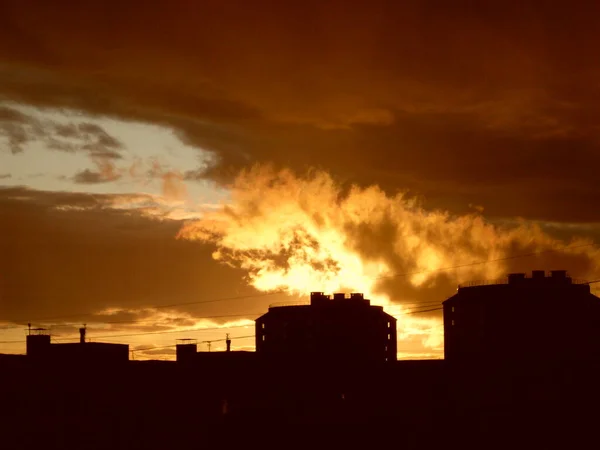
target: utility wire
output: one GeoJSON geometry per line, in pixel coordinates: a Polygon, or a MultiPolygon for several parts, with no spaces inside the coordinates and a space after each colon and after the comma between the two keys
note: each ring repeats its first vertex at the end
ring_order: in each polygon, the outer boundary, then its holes
{"type": "MultiPolygon", "coordinates": [[[[192,320],[211,319],[215,318],[234,317],[244,317],[264,314],[261,312],[252,312],[254,313],[236,314],[231,314],[210,316],[190,317],[177,317],[169,318],[175,320],[179,319],[192,320]]],[[[137,325],[149,323],[154,324],[160,324],[158,320],[147,319],[138,321],[133,320],[121,321],[99,321],[98,324],[128,324],[137,325]]],[[[76,322],[65,322],[65,323],[45,325],[49,328],[59,328],[73,326],[80,326],[80,323],[76,322]]],[[[12,329],[18,329],[24,327],[27,329],[25,325],[17,325],[19,326],[0,327],[0,331],[12,329]]],[[[32,324],[43,324],[42,322],[32,324]]],[[[161,324],[165,326],[170,324],[161,324]]]]}
{"type": "MultiPolygon", "coordinates": [[[[554,249],[515,255],[499,258],[473,262],[464,264],[429,270],[424,270],[416,272],[382,275],[374,278],[381,279],[397,277],[401,277],[450,270],[496,262],[532,256],[549,253],[553,253],[568,249],[574,249],[595,246],[594,242],[588,244],[584,244],[572,246],[568,246],[563,249],[554,249]]],[[[206,300],[149,306],[145,308],[152,309],[158,309],[217,302],[244,299],[265,297],[285,293],[282,289],[275,292],[262,293],[231,297],[219,298],[206,300]]],[[[84,317],[97,314],[98,313],[82,313],[67,315],[14,321],[17,322],[38,322],[73,317],[84,317]]],[[[596,280],[588,283],[600,282],[600,280],[596,280]]]]}
{"type": "MultiPolygon", "coordinates": [[[[232,328],[238,328],[251,326],[253,325],[237,325],[233,326],[223,327],[199,328],[180,330],[169,330],[153,332],[133,333],[129,334],[111,335],[102,335],[98,336],[98,339],[104,339],[122,337],[130,337],[150,335],[166,334],[175,333],[207,331],[224,330],[232,328]]],[[[430,308],[422,310],[419,308],[409,310],[393,317],[398,318],[402,316],[442,310],[442,306],[437,308],[430,308]]],[[[0,341],[0,344],[10,344],[23,343],[26,341],[20,340],[14,340],[12,341],[0,341]]],[[[79,339],[79,337],[74,337],[72,338],[62,338],[54,339],[57,341],[66,341],[79,339]]],[[[213,342],[225,341],[227,339],[211,340],[210,342],[213,342]]],[[[203,342],[208,342],[210,341],[200,341],[203,342]]]]}
{"type": "MultiPolygon", "coordinates": [[[[271,296],[284,293],[284,291],[280,290],[278,291],[265,293],[253,294],[241,296],[227,297],[204,300],[189,302],[176,303],[170,304],[145,306],[144,309],[159,309],[200,304],[215,303],[215,302],[230,301],[252,298],[258,298],[271,296]]],[[[54,320],[73,317],[85,317],[99,314],[96,312],[88,312],[86,313],[81,313],[66,315],[41,318],[27,319],[15,320],[12,322],[43,322],[49,320],[54,320]]]]}
{"type": "Polygon", "coordinates": [[[439,307],[437,308],[429,309],[417,311],[413,311],[405,313],[404,315],[416,314],[423,313],[427,312],[438,311],[443,309],[443,307],[439,307]]]}
{"type": "MultiPolygon", "coordinates": [[[[572,246],[568,246],[562,249],[545,250],[541,251],[514,255],[498,258],[480,261],[436,269],[405,273],[382,275],[374,278],[377,279],[381,279],[399,277],[405,277],[427,273],[431,273],[468,267],[485,264],[493,262],[497,262],[520,258],[549,253],[554,253],[568,249],[572,249],[588,247],[597,245],[594,243],[587,244],[584,244],[572,246]]],[[[596,281],[600,282],[600,280],[596,281]]]]}
{"type": "MultiPolygon", "coordinates": [[[[177,332],[190,332],[208,330],[226,330],[230,328],[236,328],[248,326],[252,325],[240,325],[238,326],[227,327],[219,328],[209,328],[189,330],[180,330],[159,332],[147,333],[142,333],[130,335],[108,336],[100,336],[97,338],[102,339],[112,337],[139,336],[139,335],[156,334],[168,333],[177,332]]],[[[227,340],[226,337],[225,339],[221,339],[197,341],[201,343],[214,342],[223,342],[227,340]]],[[[16,340],[14,341],[0,341],[0,344],[19,343],[26,343],[26,341],[20,340],[16,340]]],[[[250,335],[246,336],[237,336],[231,337],[228,339],[239,339],[246,338],[255,337],[255,335],[250,335]]],[[[80,338],[69,338],[67,339],[55,339],[58,341],[71,340],[80,338]]],[[[175,345],[163,346],[166,347],[176,346],[175,345]]],[[[156,347],[147,349],[149,350],[158,348],[156,347]]],[[[133,351],[138,351],[136,350],[130,350],[133,351]]]]}
{"type": "MultiPolygon", "coordinates": [[[[572,246],[568,246],[563,249],[554,249],[515,255],[499,258],[473,262],[464,264],[429,270],[424,270],[416,272],[382,275],[374,278],[381,279],[399,277],[404,277],[427,273],[431,273],[468,267],[490,263],[549,253],[553,253],[567,249],[573,249],[594,246],[594,242],[588,244],[584,244],[572,246]]],[[[285,293],[284,291],[280,290],[279,291],[241,296],[229,297],[189,302],[176,303],[163,305],[148,306],[147,309],[155,309],[170,308],[174,307],[210,303],[225,301],[231,301],[250,298],[257,298],[270,296],[285,293]]],[[[98,314],[89,312],[75,314],[34,319],[20,320],[14,322],[42,322],[48,320],[52,320],[73,317],[85,317],[98,314]]],[[[590,284],[600,282],[600,279],[585,283],[590,284]]],[[[109,322],[99,322],[102,323],[111,323],[109,322]]]]}
{"type": "MultiPolygon", "coordinates": [[[[99,335],[98,338],[100,339],[109,338],[124,337],[128,337],[150,335],[166,334],[175,333],[207,331],[222,330],[226,330],[232,328],[238,328],[243,327],[254,326],[252,323],[247,325],[238,325],[222,327],[200,328],[177,330],[170,330],[151,332],[134,333],[130,334],[110,335],[99,335]]],[[[56,339],[57,341],[74,340],[79,339],[77,336],[72,338],[64,338],[56,339]]]]}

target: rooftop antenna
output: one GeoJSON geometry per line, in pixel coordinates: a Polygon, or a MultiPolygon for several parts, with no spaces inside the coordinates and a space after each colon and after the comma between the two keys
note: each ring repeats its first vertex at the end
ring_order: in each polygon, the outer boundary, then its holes
{"type": "Polygon", "coordinates": [[[211,347],[212,341],[207,341],[208,350],[209,352],[211,351],[211,347]]]}
{"type": "Polygon", "coordinates": [[[229,333],[226,333],[226,351],[229,352],[231,351],[231,341],[229,333]]]}
{"type": "Polygon", "coordinates": [[[28,323],[28,334],[31,335],[31,323],[28,323]]]}

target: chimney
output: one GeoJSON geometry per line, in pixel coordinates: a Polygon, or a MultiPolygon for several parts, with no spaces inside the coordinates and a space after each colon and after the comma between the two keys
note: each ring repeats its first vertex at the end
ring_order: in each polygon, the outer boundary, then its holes
{"type": "Polygon", "coordinates": [[[85,341],[86,335],[86,326],[85,323],[83,327],[79,329],[80,337],[80,343],[83,344],[87,341],[85,341]]]}
{"type": "Polygon", "coordinates": [[[231,340],[228,333],[227,335],[226,333],[226,351],[229,352],[231,351],[231,340]]]}

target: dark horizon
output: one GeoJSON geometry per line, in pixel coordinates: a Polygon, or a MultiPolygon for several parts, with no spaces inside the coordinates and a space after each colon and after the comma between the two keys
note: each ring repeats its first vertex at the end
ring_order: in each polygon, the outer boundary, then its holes
{"type": "Polygon", "coordinates": [[[207,444],[201,439],[213,426],[229,438],[249,424],[259,446],[268,442],[256,433],[281,427],[295,437],[320,425],[343,425],[349,431],[378,428],[398,436],[389,445],[462,447],[470,437],[481,436],[484,448],[506,434],[515,440],[521,432],[545,442],[562,425],[572,436],[591,429],[597,399],[600,268],[600,114],[599,3],[390,0],[359,1],[191,0],[105,2],[97,0],[2,0],[0,10],[0,402],[6,398],[8,430],[0,430],[0,443],[27,445],[30,435],[59,448],[79,442],[79,447],[168,448],[207,444]]]}
{"type": "MultiPolygon", "coordinates": [[[[397,360],[389,357],[388,346],[396,341],[396,320],[356,292],[352,295],[312,293],[308,304],[274,304],[256,322],[257,352],[234,351],[227,335],[227,351],[198,351],[196,343],[186,339],[177,344],[177,362],[130,360],[127,345],[89,342],[85,326],[81,328],[79,343],[53,343],[43,329],[29,329],[27,356],[0,355],[0,382],[9,414],[10,431],[0,437],[12,446],[23,440],[50,448],[71,448],[91,444],[120,448],[158,448],[192,445],[198,436],[214,438],[245,429],[263,430],[273,437],[297,433],[314,440],[323,427],[350,427],[336,437],[337,442],[352,442],[356,427],[366,433],[384,429],[401,432],[403,445],[409,448],[449,445],[468,439],[518,440],[517,448],[532,445],[549,445],[559,439],[591,438],[597,414],[592,412],[600,397],[597,381],[600,371],[600,298],[591,294],[589,284],[572,278],[563,270],[534,272],[510,274],[505,282],[475,282],[458,288],[457,293],[444,302],[445,360],[397,360]],[[583,350],[578,347],[582,340],[588,345],[583,350]]],[[[391,445],[398,437],[382,436],[384,442],[391,445]]]]}

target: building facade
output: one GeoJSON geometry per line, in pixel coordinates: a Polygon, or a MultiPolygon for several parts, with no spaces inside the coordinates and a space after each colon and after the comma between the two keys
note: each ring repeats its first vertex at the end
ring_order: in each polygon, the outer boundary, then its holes
{"type": "Polygon", "coordinates": [[[34,361],[42,361],[46,363],[52,363],[67,364],[71,363],[78,364],[84,363],[89,364],[119,364],[126,363],[129,359],[129,346],[125,344],[90,342],[86,341],[86,328],[80,328],[80,338],[79,342],[67,343],[52,343],[48,330],[41,328],[30,329],[26,339],[27,353],[27,357],[34,361]]]}
{"type": "Polygon", "coordinates": [[[363,294],[353,293],[349,297],[339,292],[331,297],[320,292],[312,292],[309,304],[293,304],[271,305],[267,313],[256,320],[256,350],[259,354],[284,359],[315,359],[330,362],[381,362],[397,360],[396,319],[383,311],[383,307],[371,305],[369,300],[364,298],[363,294]]]}
{"type": "Polygon", "coordinates": [[[589,284],[572,279],[564,270],[551,271],[548,275],[543,271],[536,270],[529,276],[523,273],[510,274],[507,279],[500,282],[481,282],[459,287],[457,293],[443,303],[445,346],[445,359],[449,361],[516,361],[534,363],[543,360],[581,360],[598,359],[600,355],[600,299],[591,293],[589,284]]]}

